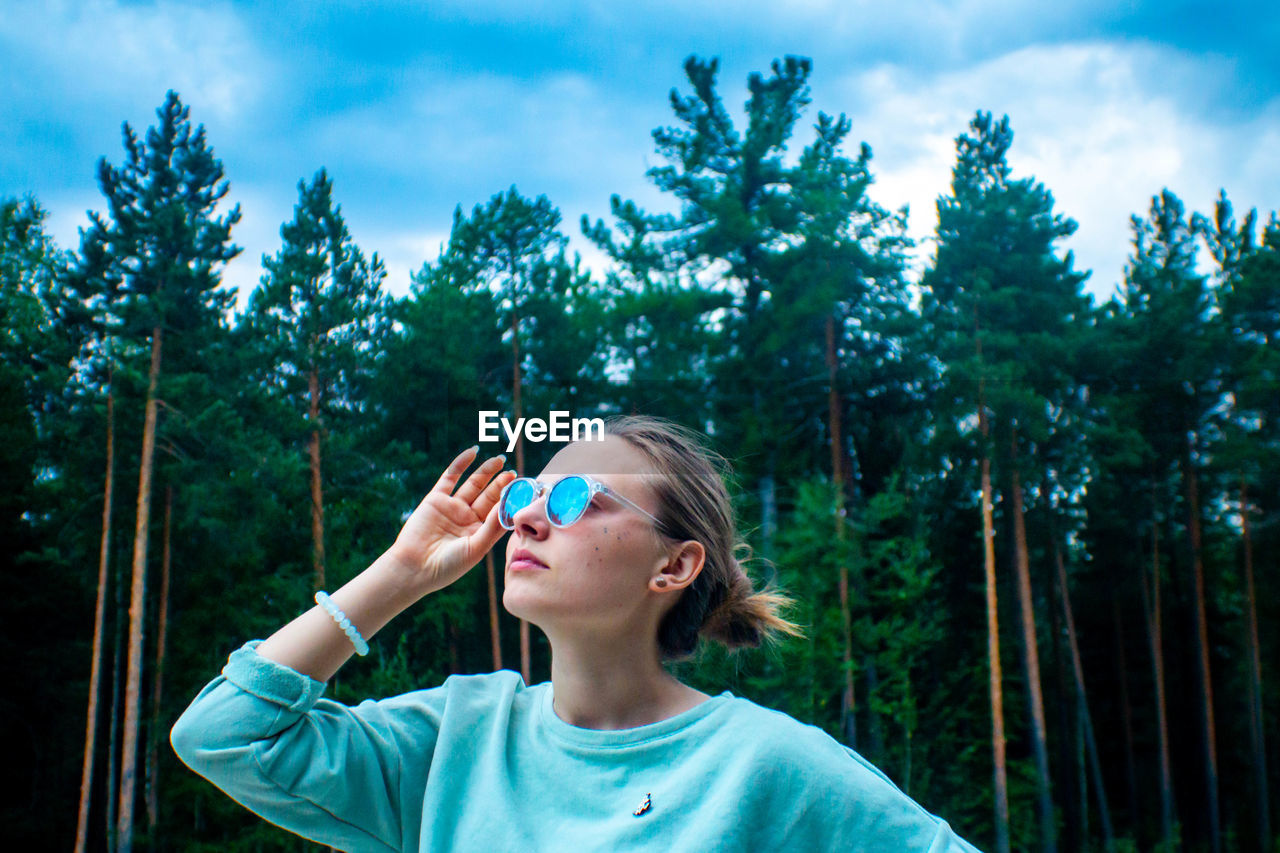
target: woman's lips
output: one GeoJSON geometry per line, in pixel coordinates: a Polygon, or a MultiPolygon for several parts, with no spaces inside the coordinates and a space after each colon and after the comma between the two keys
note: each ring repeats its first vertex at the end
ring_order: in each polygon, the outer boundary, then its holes
{"type": "Polygon", "coordinates": [[[513,571],[523,571],[527,570],[540,571],[545,571],[549,569],[547,565],[543,563],[530,552],[524,549],[517,549],[512,556],[507,568],[513,571]]]}

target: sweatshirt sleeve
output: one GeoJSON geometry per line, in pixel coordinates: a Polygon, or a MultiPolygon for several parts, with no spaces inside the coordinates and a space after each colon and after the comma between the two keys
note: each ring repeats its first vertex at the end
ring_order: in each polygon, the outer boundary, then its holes
{"type": "Polygon", "coordinates": [[[438,734],[444,687],[351,707],[321,698],[326,685],[255,653],[259,641],[252,641],[231,655],[221,674],[202,690],[173,727],[170,742],[181,760],[241,804],[269,821],[309,839],[353,852],[400,850],[417,835],[421,823],[422,791],[438,734]]]}
{"type": "Polygon", "coordinates": [[[934,829],[928,847],[896,841],[883,849],[895,850],[918,849],[925,853],[981,853],[978,849],[955,833],[944,820],[928,813],[923,807],[905,794],[880,770],[851,748],[839,745],[866,780],[857,788],[868,793],[867,798],[877,803],[878,819],[888,823],[914,826],[918,822],[934,829]]]}
{"type": "Polygon", "coordinates": [[[977,848],[954,833],[946,822],[939,820],[939,828],[934,840],[927,853],[980,853],[977,848]]]}

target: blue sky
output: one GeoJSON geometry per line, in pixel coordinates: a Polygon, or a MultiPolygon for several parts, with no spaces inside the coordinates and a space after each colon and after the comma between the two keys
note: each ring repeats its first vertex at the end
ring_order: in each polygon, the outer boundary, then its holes
{"type": "Polygon", "coordinates": [[[99,156],[121,162],[120,123],[146,128],[169,87],[178,90],[222,158],[244,217],[234,236],[245,251],[225,275],[245,292],[257,282],[261,256],[279,248],[278,226],[291,217],[299,180],[326,166],[356,241],[386,259],[392,292],[405,292],[410,272],[436,256],[458,204],[467,209],[514,184],[526,195],[546,194],[563,212],[565,228],[589,263],[600,262],[578,234],[580,215],[605,216],[613,192],[653,207],[669,206],[643,178],[657,161],[649,132],[671,121],[668,92],[684,83],[681,64],[689,54],[721,57],[721,92],[732,106],[744,101],[746,75],[789,53],[813,58],[811,123],[819,110],[850,115],[854,140],[872,145],[875,199],[889,208],[910,204],[917,268],[928,261],[936,198],[947,191],[955,139],[978,108],[1009,115],[1016,135],[1010,159],[1017,175],[1035,174],[1081,228],[1069,242],[1094,294],[1107,296],[1124,273],[1130,213],[1145,212],[1151,196],[1167,185],[1191,208],[1207,211],[1222,187],[1238,208],[1280,209],[1280,5],[1264,2],[899,2],[582,2],[539,0],[436,0],[432,2],[21,2],[6,0],[0,31],[0,197],[33,193],[51,213],[51,229],[60,245],[73,247],[87,210],[104,207],[94,176],[99,156]]]}

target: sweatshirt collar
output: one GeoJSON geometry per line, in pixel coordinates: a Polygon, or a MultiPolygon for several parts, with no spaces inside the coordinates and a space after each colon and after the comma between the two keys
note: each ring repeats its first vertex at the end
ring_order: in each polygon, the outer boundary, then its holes
{"type": "Polygon", "coordinates": [[[554,711],[552,683],[547,682],[543,684],[542,698],[539,704],[541,721],[545,730],[558,740],[573,745],[591,748],[607,749],[639,745],[673,736],[693,727],[713,714],[733,698],[733,694],[727,691],[707,699],[690,709],[660,721],[637,727],[613,730],[591,729],[572,725],[559,718],[554,711]]]}

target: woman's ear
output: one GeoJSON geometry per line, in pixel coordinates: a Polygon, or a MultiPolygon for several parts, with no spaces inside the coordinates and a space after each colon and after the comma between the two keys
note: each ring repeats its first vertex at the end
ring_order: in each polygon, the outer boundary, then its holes
{"type": "Polygon", "coordinates": [[[669,556],[660,573],[651,578],[649,585],[653,591],[663,592],[683,589],[693,583],[705,564],[706,555],[704,546],[699,542],[691,540],[679,544],[669,556]]]}

